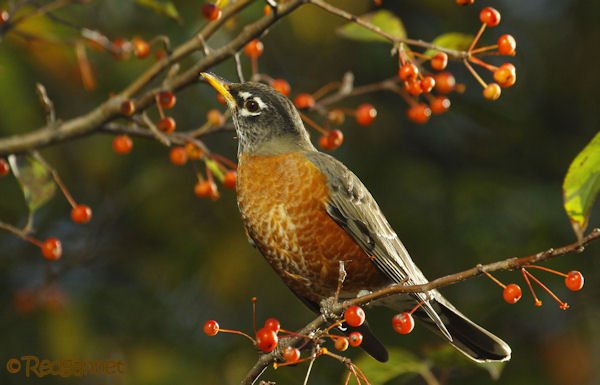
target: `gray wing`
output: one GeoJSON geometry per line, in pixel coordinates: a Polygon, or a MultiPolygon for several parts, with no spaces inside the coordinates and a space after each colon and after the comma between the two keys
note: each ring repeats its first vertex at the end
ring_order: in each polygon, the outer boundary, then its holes
{"type": "MultiPolygon", "coordinates": [[[[373,197],[357,176],[339,161],[329,155],[318,152],[307,152],[306,156],[312,163],[324,173],[331,192],[327,207],[327,212],[360,246],[371,257],[374,264],[380,271],[390,279],[391,283],[420,284],[428,282],[424,275],[414,263],[398,237],[389,224],[373,197]]],[[[429,316],[449,340],[453,340],[439,317],[427,301],[422,307],[429,316]]],[[[416,301],[425,301],[431,297],[424,293],[418,293],[414,295],[416,301]]]]}

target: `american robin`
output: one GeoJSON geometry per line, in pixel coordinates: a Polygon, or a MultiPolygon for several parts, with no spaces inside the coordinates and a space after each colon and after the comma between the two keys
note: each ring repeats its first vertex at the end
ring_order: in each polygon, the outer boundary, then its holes
{"type": "MultiPolygon", "coordinates": [[[[426,284],[427,279],[413,261],[370,193],[357,176],[332,156],[320,152],[312,145],[298,112],[290,100],[269,86],[257,82],[229,83],[209,73],[202,73],[203,78],[224,97],[231,112],[238,139],[237,200],[242,219],[250,240],[259,250],[287,286],[311,309],[319,311],[321,301],[335,295],[339,280],[339,263],[343,260],[347,276],[343,282],[340,299],[355,298],[362,290],[372,291],[394,284],[426,284]]],[[[436,290],[428,292],[395,296],[383,302],[386,306],[402,311],[412,308],[418,303],[423,303],[414,314],[430,328],[444,337],[461,352],[476,361],[504,361],[510,358],[511,348],[503,341],[465,317],[436,290]]],[[[364,337],[362,347],[377,360],[386,361],[388,357],[386,349],[364,324],[360,329],[364,337]]]]}

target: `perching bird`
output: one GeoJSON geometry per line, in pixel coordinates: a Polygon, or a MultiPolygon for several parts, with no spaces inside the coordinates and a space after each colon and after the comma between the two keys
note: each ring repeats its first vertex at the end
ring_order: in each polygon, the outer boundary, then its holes
{"type": "MultiPolygon", "coordinates": [[[[224,97],[231,112],[239,142],[238,153],[237,200],[242,219],[250,239],[284,282],[305,304],[315,311],[319,311],[320,302],[334,295],[338,286],[339,262],[343,261],[347,275],[340,294],[341,299],[355,298],[362,290],[373,291],[394,284],[420,284],[429,282],[412,260],[370,193],[357,176],[332,156],[320,152],[312,145],[298,112],[291,101],[273,88],[257,82],[228,83],[211,74],[203,73],[202,77],[224,97]]],[[[423,303],[414,314],[430,328],[444,337],[461,352],[476,361],[502,361],[510,359],[511,349],[505,342],[466,318],[436,290],[425,293],[399,295],[383,302],[386,306],[402,311],[413,308],[419,302],[423,303]]],[[[381,361],[388,360],[387,350],[364,324],[360,330],[364,337],[362,347],[375,358],[381,361]]]]}

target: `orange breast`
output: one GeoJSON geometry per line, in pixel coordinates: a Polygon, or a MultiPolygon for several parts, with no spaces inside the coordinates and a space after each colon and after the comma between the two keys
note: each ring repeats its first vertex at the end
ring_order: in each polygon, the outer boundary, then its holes
{"type": "Polygon", "coordinates": [[[239,161],[237,185],[239,206],[243,220],[249,234],[268,261],[288,286],[298,294],[314,302],[333,295],[337,287],[339,272],[339,261],[344,261],[347,277],[343,286],[343,296],[354,296],[361,289],[374,290],[387,282],[374,266],[368,256],[360,247],[326,212],[328,193],[325,177],[301,152],[276,156],[242,156],[239,161]]]}

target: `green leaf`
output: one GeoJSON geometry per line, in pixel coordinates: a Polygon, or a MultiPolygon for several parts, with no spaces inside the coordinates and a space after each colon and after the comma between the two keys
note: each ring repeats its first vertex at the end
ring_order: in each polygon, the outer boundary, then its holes
{"type": "Polygon", "coordinates": [[[581,240],[589,221],[589,216],[591,208],[600,190],[600,131],[575,158],[572,162],[565,177],[563,184],[563,191],[564,207],[572,225],[573,229],[579,240],[581,240]]]}
{"type": "MultiPolygon", "coordinates": [[[[456,50],[460,51],[464,51],[468,49],[474,38],[473,35],[456,32],[449,32],[438,36],[432,41],[432,44],[444,48],[456,50]]],[[[438,51],[433,49],[429,49],[423,54],[427,57],[433,57],[438,51]]]]}
{"type": "MultiPolygon", "coordinates": [[[[406,38],[406,32],[403,24],[401,20],[391,12],[386,10],[381,10],[372,13],[366,14],[360,17],[361,19],[370,23],[378,27],[383,31],[396,38],[406,38]]],[[[354,40],[372,42],[390,42],[386,38],[355,23],[349,23],[337,29],[337,33],[343,37],[354,40]]]]}
{"type": "Polygon", "coordinates": [[[217,162],[211,159],[207,159],[205,162],[207,167],[220,182],[223,182],[224,178],[225,177],[223,172],[219,166],[217,162]]]}
{"type": "Polygon", "coordinates": [[[50,171],[44,164],[44,163],[31,154],[24,155],[10,155],[8,159],[10,163],[12,171],[19,183],[31,217],[36,211],[52,198],[56,190],[56,185],[50,171]]]}
{"type": "Polygon", "coordinates": [[[179,13],[177,9],[173,3],[169,1],[151,0],[136,0],[137,4],[174,20],[178,22],[181,21],[179,13]]]}
{"type": "Polygon", "coordinates": [[[379,362],[368,356],[364,355],[354,362],[363,372],[371,384],[383,384],[399,376],[409,374],[419,374],[429,370],[426,364],[417,357],[408,351],[401,349],[389,349],[389,362],[383,363],[379,362]]]}

